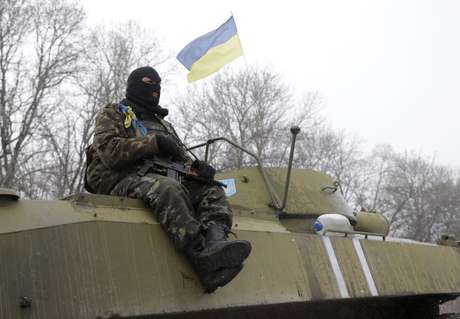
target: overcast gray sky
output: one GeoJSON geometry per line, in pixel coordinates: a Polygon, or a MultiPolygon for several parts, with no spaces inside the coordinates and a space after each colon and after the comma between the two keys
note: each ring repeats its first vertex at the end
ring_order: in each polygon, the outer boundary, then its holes
{"type": "MultiPolygon", "coordinates": [[[[219,26],[233,13],[246,57],[233,62],[234,66],[249,64],[268,65],[281,74],[299,98],[308,91],[318,91],[324,100],[324,114],[336,129],[342,129],[363,139],[369,148],[378,143],[389,143],[399,151],[410,149],[429,155],[435,155],[438,163],[460,167],[460,141],[459,136],[460,100],[460,0],[388,0],[254,1],[242,0],[220,1],[133,0],[129,1],[101,0],[83,0],[91,24],[113,24],[121,21],[132,20],[147,28],[153,29],[164,42],[166,49],[176,54],[191,40],[219,26]]],[[[175,87],[187,87],[186,70],[181,66],[175,87]]]]}

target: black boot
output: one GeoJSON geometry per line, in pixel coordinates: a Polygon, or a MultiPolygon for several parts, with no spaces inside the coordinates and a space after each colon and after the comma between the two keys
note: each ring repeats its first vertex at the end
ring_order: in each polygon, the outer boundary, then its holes
{"type": "MultiPolygon", "coordinates": [[[[201,254],[206,244],[206,239],[201,235],[197,236],[197,237],[190,241],[185,251],[185,254],[188,258],[191,264],[198,276],[204,288],[207,293],[211,293],[215,291],[218,287],[222,287],[228,283],[236,277],[243,267],[242,263],[240,263],[234,267],[226,268],[221,268],[217,270],[209,272],[201,267],[202,262],[200,253],[201,254]]],[[[218,258],[219,252],[216,253],[216,258],[218,258]]],[[[209,256],[206,254],[206,260],[209,256]]]]}
{"type": "Polygon", "coordinates": [[[205,247],[199,254],[196,259],[196,264],[201,273],[210,273],[218,270],[222,268],[232,268],[240,266],[249,255],[251,251],[251,244],[245,240],[239,240],[227,241],[229,229],[226,225],[220,224],[213,224],[208,226],[205,239],[206,239],[205,247]]]}
{"type": "Polygon", "coordinates": [[[223,268],[219,270],[210,273],[198,274],[201,282],[204,288],[205,288],[205,292],[210,293],[214,292],[218,287],[222,287],[234,279],[242,269],[243,265],[241,264],[237,266],[230,268],[223,268]]]}

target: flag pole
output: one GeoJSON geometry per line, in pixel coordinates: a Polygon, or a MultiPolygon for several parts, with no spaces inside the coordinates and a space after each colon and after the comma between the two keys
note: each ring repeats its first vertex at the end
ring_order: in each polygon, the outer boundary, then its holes
{"type": "MultiPolygon", "coordinates": [[[[241,38],[240,41],[240,45],[243,52],[242,56],[243,56],[244,61],[246,69],[248,69],[248,65],[245,54],[243,47],[241,43],[241,38]]],[[[231,15],[231,17],[235,18],[234,17],[234,15],[232,11],[230,11],[231,15]]],[[[235,26],[237,30],[238,36],[239,37],[238,27],[237,29],[236,25],[236,21],[235,24],[235,26]]]]}

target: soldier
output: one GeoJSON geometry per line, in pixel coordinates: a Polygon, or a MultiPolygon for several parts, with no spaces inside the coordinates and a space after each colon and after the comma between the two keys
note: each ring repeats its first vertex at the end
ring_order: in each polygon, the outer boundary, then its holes
{"type": "Polygon", "coordinates": [[[108,105],[97,114],[94,140],[87,152],[86,186],[89,192],[131,197],[143,200],[152,210],[157,220],[168,235],[177,249],[185,253],[198,275],[205,289],[209,293],[231,281],[241,270],[244,261],[250,253],[251,247],[249,242],[242,240],[226,241],[232,224],[232,213],[223,188],[202,181],[210,181],[214,180],[215,168],[203,161],[198,160],[192,161],[186,154],[185,148],[170,123],[164,120],[169,111],[159,106],[161,78],[153,67],[141,67],[131,73],[127,82],[126,98],[119,103],[108,105]],[[153,167],[145,168],[144,159],[157,156],[176,162],[190,164],[193,172],[201,181],[186,178],[181,182],[163,175],[153,167]]]}

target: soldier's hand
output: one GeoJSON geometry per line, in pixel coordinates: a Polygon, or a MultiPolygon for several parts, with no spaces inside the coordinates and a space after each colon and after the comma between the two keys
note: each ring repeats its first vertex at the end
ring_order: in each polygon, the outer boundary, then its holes
{"type": "Polygon", "coordinates": [[[191,167],[197,174],[199,176],[206,179],[210,180],[214,180],[214,178],[216,171],[214,167],[203,161],[199,160],[195,160],[192,164],[191,167]]]}
{"type": "Polygon", "coordinates": [[[185,154],[183,149],[176,143],[172,137],[159,134],[157,134],[156,137],[157,144],[160,152],[163,155],[171,156],[173,159],[177,159],[181,160],[185,158],[185,154]]]}

